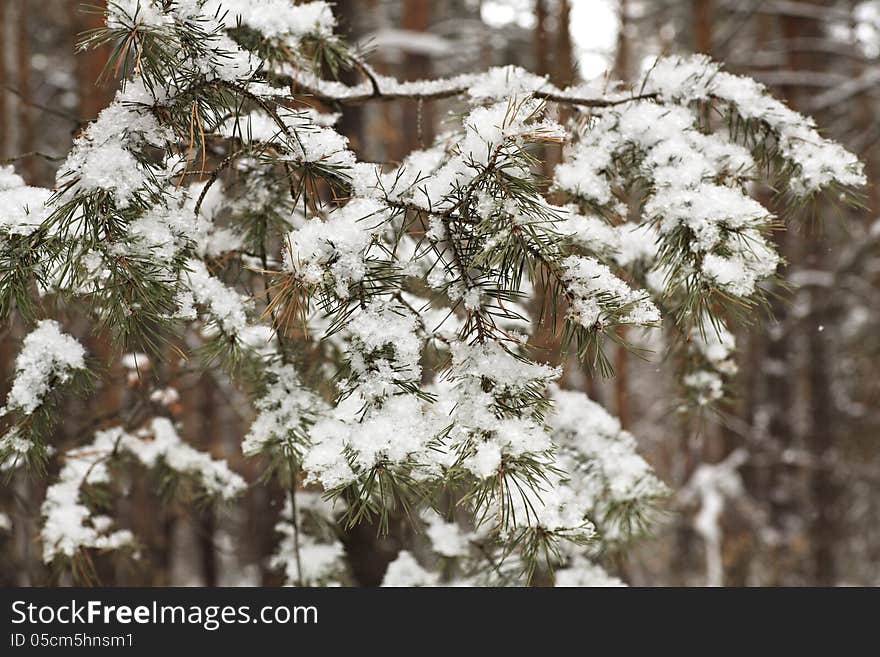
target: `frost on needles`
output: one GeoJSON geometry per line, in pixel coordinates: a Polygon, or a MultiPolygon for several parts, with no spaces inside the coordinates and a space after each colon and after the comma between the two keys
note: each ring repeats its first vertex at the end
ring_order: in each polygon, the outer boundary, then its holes
{"type": "Polygon", "coordinates": [[[3,467],[6,472],[57,458],[61,467],[43,502],[43,555],[87,579],[90,552],[137,549],[137,537],[111,517],[105,498],[121,468],[147,468],[186,485],[172,488],[216,502],[230,501],[248,485],[237,473],[181,439],[166,407],[177,393],[162,380],[150,380],[151,416],[122,409],[82,444],[57,455],[53,443],[51,403],[90,379],[84,348],[49,315],[57,309],[74,325],[104,332],[122,349],[142,351],[158,361],[182,355],[231,379],[253,397],[253,421],[241,449],[288,491],[272,562],[292,585],[349,583],[341,532],[369,519],[383,531],[403,517],[415,526],[414,539],[387,569],[385,585],[518,585],[538,575],[562,585],[618,585],[598,564],[606,550],[623,548],[647,528],[666,491],[619,422],[582,393],[564,389],[562,368],[545,364],[529,338],[539,324],[554,327],[561,348],[606,375],[613,374],[603,345],[662,330],[675,353],[684,406],[700,408],[724,401],[726,380],[735,370],[735,343],[727,324],[762,302],[780,261],[770,233],[783,222],[751,195],[762,182],[795,199],[830,190],[836,198],[865,183],[860,162],[754,81],[731,74],[704,56],[663,58],[634,86],[558,88],[514,66],[437,80],[401,82],[378,74],[337,35],[329,3],[279,0],[122,0],[108,4],[105,27],[83,36],[82,48],[112,45],[110,68],[124,75],[118,96],[78,137],[51,190],[28,187],[10,167],[0,169],[0,313],[29,324],[4,410],[3,467]],[[361,162],[333,126],[339,114],[316,112],[301,101],[315,98],[332,111],[354,104],[401,99],[429,102],[442,98],[457,101],[461,113],[447,132],[397,165],[361,162]],[[538,174],[537,148],[562,143],[564,156],[547,183],[538,174]],[[347,85],[332,77],[345,68],[359,73],[362,81],[347,85]],[[570,110],[560,124],[555,106],[570,110]]]}

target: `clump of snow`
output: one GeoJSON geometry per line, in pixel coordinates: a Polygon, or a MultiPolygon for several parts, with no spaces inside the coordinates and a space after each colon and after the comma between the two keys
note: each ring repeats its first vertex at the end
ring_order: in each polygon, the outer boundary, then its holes
{"type": "Polygon", "coordinates": [[[693,328],[690,335],[690,342],[708,363],[721,373],[729,375],[735,374],[737,368],[734,356],[736,347],[734,335],[723,326],[708,326],[708,320],[703,322],[704,330],[697,327],[693,328]]]}
{"type": "Polygon", "coordinates": [[[169,418],[155,417],[149,425],[134,435],[125,434],[122,438],[120,446],[130,452],[147,467],[154,467],[161,462],[176,472],[193,476],[210,495],[225,499],[231,499],[243,492],[246,486],[243,479],[229,469],[225,461],[212,459],[209,455],[190,446],[181,439],[169,418]]]}
{"type": "Polygon", "coordinates": [[[108,4],[106,25],[110,29],[128,29],[136,25],[155,28],[172,25],[174,21],[173,15],[163,10],[161,0],[116,0],[108,4]]]}
{"type": "Polygon", "coordinates": [[[470,552],[470,546],[471,534],[463,532],[457,523],[444,521],[438,514],[431,514],[427,521],[426,534],[431,544],[433,551],[442,556],[449,558],[466,557],[470,552]]]}
{"type": "Polygon", "coordinates": [[[422,567],[408,551],[402,550],[395,559],[388,566],[382,583],[383,587],[429,587],[437,585],[439,579],[437,574],[428,571],[422,567]]]}
{"type": "Polygon", "coordinates": [[[533,394],[541,395],[548,385],[560,375],[559,369],[517,357],[495,342],[469,345],[460,342],[451,345],[452,363],[447,377],[455,385],[444,393],[453,407],[452,413],[453,425],[450,436],[453,445],[469,447],[470,454],[461,464],[480,480],[498,475],[504,458],[532,457],[541,460],[552,445],[549,435],[532,414],[533,394]],[[519,409],[512,417],[509,409],[519,409]]]}
{"type": "Polygon", "coordinates": [[[255,403],[258,413],[242,443],[242,451],[247,455],[257,454],[276,441],[286,445],[289,440],[295,441],[304,435],[306,427],[324,407],[316,395],[302,385],[293,366],[278,364],[268,367],[266,392],[255,403]]]}
{"type": "Polygon", "coordinates": [[[16,359],[14,380],[6,401],[4,412],[14,411],[27,415],[33,413],[45,400],[52,388],[69,381],[75,370],[85,370],[85,349],[73,337],[62,332],[59,324],[53,320],[43,320],[24,339],[22,349],[16,359]]]}
{"type": "Polygon", "coordinates": [[[633,436],[621,428],[619,421],[581,392],[556,389],[551,392],[555,410],[548,420],[557,444],[562,450],[560,461],[570,478],[570,486],[589,492],[594,497],[592,504],[598,507],[605,501],[621,502],[638,500],[662,494],[666,489],[653,474],[649,465],[636,451],[636,442],[633,436]]]}
{"type": "Polygon", "coordinates": [[[430,474],[430,469],[419,473],[420,468],[427,468],[436,457],[431,455],[431,441],[442,427],[436,419],[425,413],[425,402],[413,395],[398,395],[387,398],[380,407],[372,408],[365,416],[360,413],[361,401],[357,396],[351,396],[338,405],[333,416],[318,419],[309,431],[311,446],[307,449],[303,462],[303,468],[308,474],[308,480],[320,482],[326,490],[349,484],[368,474],[376,467],[413,469],[413,475],[420,478],[430,474]]]}
{"type": "Polygon", "coordinates": [[[377,230],[384,220],[387,212],[381,204],[371,199],[354,199],[344,206],[332,212],[325,221],[314,217],[288,235],[285,259],[287,267],[306,283],[312,285],[328,282],[339,297],[348,298],[349,286],[362,280],[366,272],[365,255],[377,230]]]}
{"type": "Polygon", "coordinates": [[[550,477],[550,484],[538,489],[529,487],[520,494],[518,489],[510,498],[513,520],[507,529],[511,530],[526,527],[584,542],[591,540],[596,536],[596,528],[587,516],[593,502],[590,491],[571,486],[563,477],[550,477]]]}
{"type": "Polygon", "coordinates": [[[42,188],[27,186],[22,178],[16,174],[12,166],[0,166],[0,234],[17,235],[29,235],[49,217],[51,210],[46,204],[52,194],[50,190],[42,188]]]}
{"type": "MultiPolygon", "coordinates": [[[[252,28],[268,38],[294,37],[299,38],[309,35],[330,36],[336,23],[330,3],[318,1],[294,4],[286,0],[209,0],[204,4],[203,13],[210,15],[218,14],[227,28],[234,28],[240,23],[252,28]]],[[[292,43],[293,48],[298,44],[292,43]]]]}
{"type": "Polygon", "coordinates": [[[180,393],[174,387],[167,387],[155,390],[150,395],[150,400],[165,407],[169,407],[180,401],[180,393]]]}
{"type": "Polygon", "coordinates": [[[768,93],[766,87],[755,80],[721,71],[721,66],[704,55],[695,55],[688,57],[669,57],[660,59],[649,74],[645,87],[646,93],[658,93],[661,98],[686,104],[693,101],[713,98],[725,101],[743,118],[762,122],[776,135],[783,156],[796,166],[796,172],[791,183],[791,190],[800,195],[806,195],[835,183],[860,187],[866,183],[862,165],[854,155],[835,142],[824,138],[816,131],[814,122],[791,109],[768,93]]]}
{"type": "Polygon", "coordinates": [[[550,86],[546,77],[535,75],[517,66],[492,67],[483,74],[476,76],[467,89],[467,94],[474,99],[484,100],[488,99],[497,100],[518,96],[525,96],[543,88],[550,86]]]}
{"type": "Polygon", "coordinates": [[[163,166],[139,161],[136,155],[144,145],[162,146],[175,138],[168,128],[160,125],[148,108],[156,102],[142,83],[134,80],[118,93],[115,99],[77,139],[67,159],[59,169],[57,176],[58,184],[65,185],[67,195],[88,194],[103,190],[111,194],[119,208],[128,208],[136,194],[146,190],[153,178],[162,179],[168,175],[163,166]]]}
{"type": "Polygon", "coordinates": [[[491,381],[498,394],[518,394],[537,382],[541,385],[546,386],[561,374],[561,370],[544,364],[536,363],[526,359],[518,358],[495,342],[469,345],[459,342],[452,346],[453,363],[450,378],[458,380],[473,380],[482,383],[483,378],[491,381]]]}
{"type": "Polygon", "coordinates": [[[723,241],[722,230],[738,230],[754,226],[770,219],[771,215],[761,204],[733,188],[705,183],[691,189],[665,189],[655,194],[645,206],[647,216],[660,218],[659,228],[660,232],[669,232],[679,225],[687,226],[693,234],[695,242],[690,247],[693,251],[707,252],[718,246],[723,241]]]}
{"type": "Polygon", "coordinates": [[[49,563],[59,554],[70,558],[81,549],[90,548],[105,550],[118,549],[132,543],[135,537],[127,530],[109,531],[109,524],[101,517],[93,518],[91,510],[79,499],[82,486],[107,484],[110,480],[110,472],[107,466],[107,455],[113,453],[124,433],[120,428],[97,432],[92,443],[80,449],[68,452],[57,481],[47,489],[46,496],[41,508],[44,521],[41,531],[44,561],[49,563]]]}
{"type": "Polygon", "coordinates": [[[713,371],[703,370],[699,370],[688,374],[683,379],[683,383],[690,391],[699,406],[704,406],[720,399],[724,396],[724,386],[723,381],[720,375],[713,371]]]}
{"type": "Polygon", "coordinates": [[[208,272],[206,265],[201,260],[191,259],[186,262],[188,270],[185,274],[185,281],[190,294],[189,300],[185,297],[182,304],[181,317],[187,317],[194,313],[192,306],[193,301],[203,306],[210,317],[222,331],[230,335],[236,335],[247,327],[246,302],[244,297],[208,272]]]}
{"type": "Polygon", "coordinates": [[[292,506],[289,498],[285,501],[285,506],[275,530],[282,536],[270,562],[271,567],[283,569],[287,584],[305,586],[325,585],[330,586],[338,583],[339,575],[345,571],[344,559],[345,549],[341,541],[316,536],[305,532],[304,519],[310,515],[320,516],[320,520],[332,522],[333,514],[319,494],[305,491],[297,491],[297,520],[299,524],[299,533],[297,537],[292,521],[292,506]],[[298,581],[301,573],[303,581],[298,581]]]}
{"type": "Polygon", "coordinates": [[[577,557],[567,566],[554,572],[554,587],[623,587],[627,585],[618,578],[610,575],[601,567],[582,557],[577,557]]]}
{"type": "Polygon", "coordinates": [[[726,257],[710,253],[703,258],[702,271],[710,280],[731,293],[740,296],[748,296],[754,292],[759,281],[773,274],[776,270],[781,259],[759,234],[754,232],[746,235],[745,239],[735,243],[738,248],[726,257]]]}
{"type": "Polygon", "coordinates": [[[636,292],[612,273],[608,267],[591,258],[579,256],[569,256],[561,263],[563,270],[562,279],[565,283],[571,299],[569,314],[573,321],[588,329],[609,325],[628,324],[639,326],[651,326],[660,321],[660,312],[646,294],[636,292]]]}
{"type": "Polygon", "coordinates": [[[196,231],[196,221],[191,212],[183,209],[165,207],[160,205],[150,209],[133,221],[128,228],[129,235],[133,238],[132,251],[155,258],[167,264],[191,244],[191,240],[196,231]]]}
{"type": "MultiPolygon", "coordinates": [[[[423,176],[416,189],[411,189],[407,197],[413,204],[428,210],[443,210],[455,205],[457,191],[475,178],[490,164],[499,167],[507,167],[512,175],[518,173],[528,175],[524,163],[516,161],[515,154],[525,143],[544,142],[562,142],[566,136],[565,130],[556,122],[542,117],[542,104],[534,98],[515,99],[477,107],[471,110],[462,123],[463,129],[446,148],[451,155],[437,167],[438,151],[425,151],[404,165],[405,175],[412,177],[421,171],[423,176]],[[428,169],[434,169],[430,176],[428,169]]],[[[442,228],[434,226],[434,232],[439,240],[442,235],[442,228]]]]}
{"type": "Polygon", "coordinates": [[[577,212],[573,206],[561,208],[563,219],[556,224],[556,230],[570,239],[573,243],[588,249],[597,254],[612,256],[621,250],[619,231],[602,218],[592,215],[584,215],[577,212]]]}
{"type": "Polygon", "coordinates": [[[15,188],[25,186],[25,182],[22,177],[15,173],[15,168],[11,165],[2,165],[0,168],[0,191],[4,191],[15,188]]]}
{"type": "Polygon", "coordinates": [[[629,222],[615,227],[618,241],[618,250],[613,256],[616,263],[623,267],[639,264],[648,265],[653,264],[657,257],[659,236],[654,227],[649,224],[636,224],[629,222]]]}
{"type": "Polygon", "coordinates": [[[14,467],[17,463],[19,459],[25,458],[28,454],[35,446],[33,441],[22,436],[18,428],[14,427],[0,438],[0,452],[6,455],[5,459],[0,465],[3,469],[14,467]]]}
{"type": "Polygon", "coordinates": [[[351,383],[365,401],[375,401],[393,393],[402,384],[419,384],[421,379],[421,365],[422,339],[417,335],[418,319],[407,308],[380,300],[376,300],[354,316],[348,326],[351,341],[348,356],[353,379],[351,383]]]}

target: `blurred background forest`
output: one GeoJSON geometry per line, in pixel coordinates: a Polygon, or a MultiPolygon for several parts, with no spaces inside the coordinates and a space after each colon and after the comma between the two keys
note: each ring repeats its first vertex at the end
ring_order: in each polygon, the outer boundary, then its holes
{"type": "MultiPolygon", "coordinates": [[[[703,52],[725,63],[729,71],[754,76],[865,161],[869,180],[862,211],[813,207],[792,230],[776,234],[789,287],[780,291],[772,312],[737,330],[739,368],[732,401],[720,412],[694,418],[676,412],[677,390],[662,361],[663,344],[650,344],[656,353],[646,362],[621,351],[615,355],[616,378],[603,380],[573,366],[566,385],[582,387],[639,438],[644,455],[674,492],[654,533],[625,554],[612,556],[608,569],[632,585],[880,585],[880,221],[876,219],[880,203],[880,1],[830,0],[336,0],[341,33],[362,46],[379,72],[411,80],[514,64],[549,77],[558,87],[593,78],[638,81],[659,54],[703,52]]],[[[0,161],[13,163],[29,184],[52,187],[56,168],[76,133],[112,99],[114,85],[95,86],[108,54],[101,50],[73,55],[77,34],[101,23],[100,13],[84,11],[80,0],[0,0],[0,161]]],[[[135,482],[119,513],[148,543],[143,554],[149,565],[134,563],[111,575],[111,583],[147,585],[272,585],[282,581],[265,559],[278,539],[274,532],[284,493],[267,486],[254,486],[238,504],[222,510],[163,507],[146,482],[135,482]]],[[[251,482],[259,475],[259,464],[241,458],[239,444],[253,416],[245,397],[221,376],[192,375],[173,410],[187,440],[225,459],[251,482]]],[[[398,102],[346,108],[339,125],[362,160],[394,162],[442,130],[451,105],[444,102],[398,102]]],[[[0,585],[31,585],[49,582],[36,540],[44,481],[18,473],[0,488],[0,585]]],[[[52,441],[58,448],[75,444],[141,383],[120,363],[111,373],[115,383],[98,389],[87,401],[68,405],[52,441]]],[[[345,538],[357,583],[376,584],[400,547],[394,534],[378,539],[374,527],[360,527],[345,538]]],[[[0,396],[5,397],[23,327],[4,318],[0,340],[0,396]]],[[[111,348],[94,337],[86,348],[104,357],[111,348]]],[[[543,159],[551,165],[560,153],[549,146],[543,159]]]]}

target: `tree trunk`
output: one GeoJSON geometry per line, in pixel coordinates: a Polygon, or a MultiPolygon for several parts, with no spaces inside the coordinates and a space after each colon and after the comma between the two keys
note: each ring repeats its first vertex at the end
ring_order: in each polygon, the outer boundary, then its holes
{"type": "MultiPolygon", "coordinates": [[[[829,387],[828,354],[826,336],[822,335],[823,319],[821,308],[823,303],[822,292],[813,288],[809,293],[811,315],[799,325],[806,331],[805,341],[810,350],[805,373],[809,398],[809,420],[806,424],[805,444],[811,454],[813,466],[807,474],[811,498],[809,505],[799,504],[801,514],[810,516],[808,534],[811,548],[812,572],[807,575],[810,583],[828,585],[833,583],[835,572],[833,549],[834,535],[833,529],[836,488],[825,460],[833,442],[833,404],[829,387]]],[[[789,43],[798,38],[820,38],[824,32],[822,25],[814,17],[785,15],[781,18],[783,35],[789,43]]],[[[801,261],[791,256],[793,267],[803,263],[809,268],[822,270],[824,257],[823,240],[816,234],[800,243],[801,261]],[[804,252],[809,256],[807,262],[803,262],[804,252]]],[[[812,53],[790,49],[787,55],[788,67],[794,71],[822,71],[828,60],[812,53]]],[[[789,86],[784,89],[787,100],[796,109],[804,109],[810,100],[803,88],[789,86]]],[[[780,385],[790,386],[793,377],[789,375],[788,380],[780,385]]],[[[798,337],[793,329],[789,338],[793,340],[798,337]]]]}
{"type": "MultiPolygon", "coordinates": [[[[31,82],[30,34],[28,27],[28,9],[24,0],[18,0],[18,14],[17,29],[18,33],[16,59],[17,89],[20,101],[18,105],[19,112],[17,118],[21,127],[21,141],[19,147],[22,154],[34,152],[34,131],[32,111],[33,100],[31,82]]],[[[34,156],[30,155],[22,160],[19,165],[20,171],[28,183],[35,184],[35,163],[34,156]]]]}
{"type": "MultiPolygon", "coordinates": [[[[413,150],[427,147],[431,144],[433,137],[433,109],[431,103],[417,102],[405,102],[403,109],[403,122],[401,128],[403,133],[402,152],[397,154],[396,159],[400,159],[413,150]]],[[[431,13],[431,3],[427,0],[404,0],[401,26],[405,31],[424,32],[429,29],[431,13]]],[[[431,74],[431,61],[428,55],[415,52],[406,52],[404,59],[404,77],[408,80],[428,79],[431,74]]]]}
{"type": "MultiPolygon", "coordinates": [[[[107,80],[99,83],[99,79],[110,56],[109,47],[103,46],[98,48],[85,51],[77,54],[76,59],[77,89],[79,90],[78,115],[81,120],[88,121],[96,118],[99,112],[108,105],[113,96],[115,81],[107,80]]],[[[94,11],[84,12],[77,3],[71,3],[71,11],[74,15],[74,22],[80,32],[103,27],[104,21],[102,12],[94,11]]],[[[92,4],[102,7],[106,4],[103,0],[92,4]]]]}
{"type": "Polygon", "coordinates": [[[707,54],[711,54],[712,46],[712,22],[711,17],[712,11],[711,0],[693,0],[693,17],[694,51],[707,54]]]}

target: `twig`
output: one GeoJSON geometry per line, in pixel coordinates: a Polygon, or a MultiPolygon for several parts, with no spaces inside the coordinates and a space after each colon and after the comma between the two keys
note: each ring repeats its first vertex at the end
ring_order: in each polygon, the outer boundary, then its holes
{"type": "Polygon", "coordinates": [[[25,104],[41,111],[64,119],[79,125],[83,125],[88,122],[81,119],[73,115],[58,109],[47,106],[25,98],[24,94],[19,90],[7,84],[3,84],[3,88],[15,95],[25,104]]]}
{"type": "Polygon", "coordinates": [[[9,164],[14,162],[32,157],[38,157],[50,161],[61,161],[65,159],[64,157],[52,155],[38,151],[31,151],[14,156],[8,158],[0,159],[0,163],[5,164],[9,164]]]}
{"type": "Polygon", "coordinates": [[[202,189],[200,194],[194,207],[194,214],[198,216],[202,204],[210,188],[217,180],[221,172],[227,168],[235,159],[243,153],[247,149],[242,149],[227,156],[212,172],[208,180],[202,189]]]}
{"type": "MultiPolygon", "coordinates": [[[[465,94],[470,88],[469,83],[436,90],[423,92],[413,91],[382,91],[374,77],[370,76],[372,92],[347,95],[333,95],[294,79],[293,83],[302,92],[324,103],[332,105],[358,105],[373,101],[386,102],[402,100],[422,102],[449,98],[465,94]]],[[[654,93],[644,93],[612,100],[600,98],[586,98],[566,96],[561,90],[547,91],[535,90],[531,95],[535,98],[555,103],[575,106],[600,108],[613,106],[641,100],[651,100],[658,96],[654,93]]]]}

